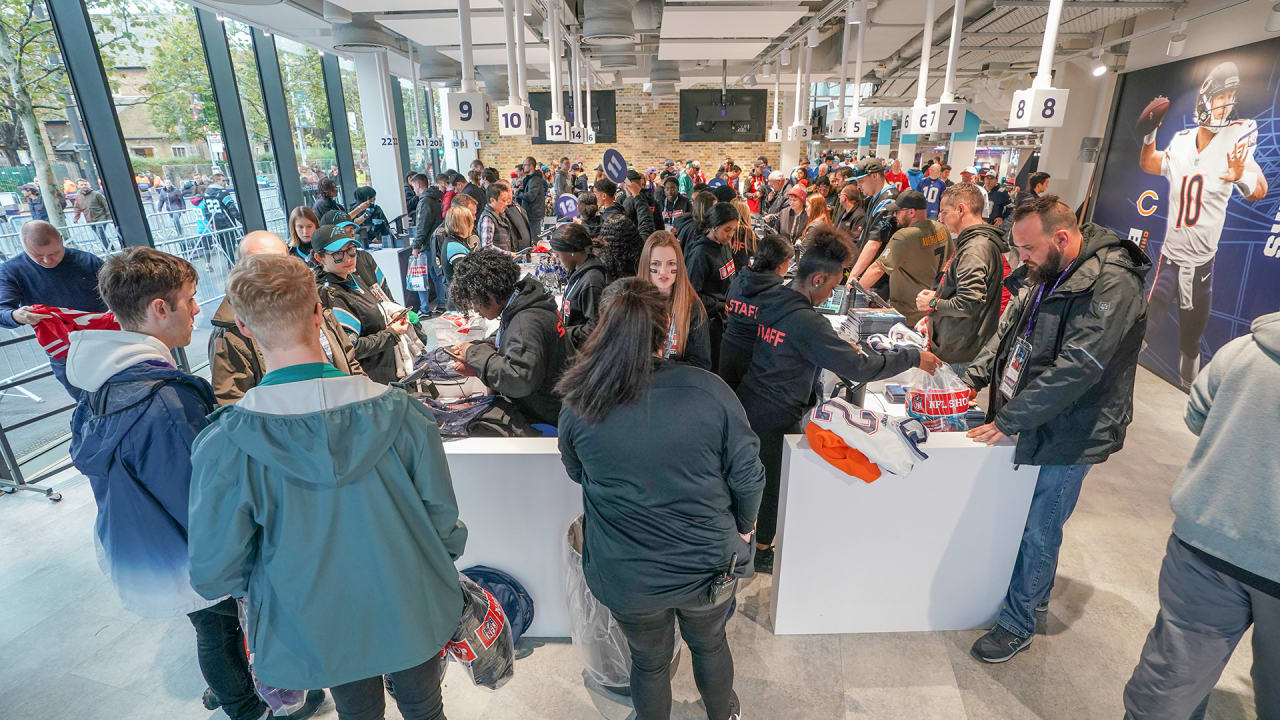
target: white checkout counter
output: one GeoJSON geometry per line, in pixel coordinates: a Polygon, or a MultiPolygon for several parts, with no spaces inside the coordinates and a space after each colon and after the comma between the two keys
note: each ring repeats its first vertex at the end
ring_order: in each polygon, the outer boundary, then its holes
{"type": "MultiPolygon", "coordinates": [[[[1014,441],[1005,440],[991,448],[971,440],[962,432],[932,432],[921,448],[928,456],[906,476],[884,475],[869,484],[831,465],[810,448],[805,435],[786,436],[784,443],[773,590],[774,634],[818,634],[962,630],[986,627],[998,613],[1012,572],[1036,480],[1036,466],[1013,467],[1014,441]]],[[[887,403],[882,392],[884,383],[872,383],[866,392],[866,408],[904,417],[905,407],[887,403]]]]}

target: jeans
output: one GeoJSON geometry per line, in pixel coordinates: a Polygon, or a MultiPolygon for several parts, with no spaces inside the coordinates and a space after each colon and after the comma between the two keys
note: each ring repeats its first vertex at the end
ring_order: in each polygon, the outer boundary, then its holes
{"type": "Polygon", "coordinates": [[[1084,478],[1091,465],[1058,465],[1040,467],[1022,539],[1005,599],[996,624],[1024,639],[1032,635],[1037,627],[1034,611],[1037,604],[1047,601],[1054,583],[1064,525],[1074,509],[1084,478]]]}
{"type": "Polygon", "coordinates": [[[1127,720],[1199,720],[1204,717],[1210,694],[1243,633],[1253,624],[1253,681],[1258,719],[1280,718],[1280,688],[1275,681],[1280,675],[1280,599],[1213,569],[1174,536],[1170,536],[1159,579],[1160,610],[1123,697],[1127,720]]]}
{"type": "Polygon", "coordinates": [[[432,311],[434,303],[432,301],[432,294],[430,290],[425,291],[414,291],[418,299],[418,312],[424,314],[432,311]]]}
{"type": "Polygon", "coordinates": [[[668,720],[671,715],[672,704],[670,666],[674,651],[673,621],[679,618],[679,630],[691,652],[694,678],[710,720],[728,720],[731,709],[734,673],[733,661],[725,631],[729,610],[734,605],[728,600],[710,608],[700,607],[703,600],[699,597],[681,607],[642,613],[613,612],[614,617],[628,641],[632,663],[630,686],[636,720],[668,720]]]}
{"type": "MultiPolygon", "coordinates": [[[[427,661],[417,666],[389,674],[394,699],[404,720],[445,720],[441,690],[441,685],[446,669],[446,661],[438,654],[427,661]]],[[[385,712],[385,697],[383,677],[374,677],[335,686],[330,689],[336,708],[339,720],[382,720],[385,712]]]]}
{"type": "Polygon", "coordinates": [[[63,386],[74,401],[78,403],[82,398],[84,394],[83,390],[70,384],[67,378],[66,371],[66,360],[49,357],[50,366],[54,376],[63,386]]]}
{"type": "Polygon", "coordinates": [[[257,694],[250,674],[245,648],[245,641],[239,620],[235,600],[229,598],[209,608],[188,614],[196,633],[198,662],[205,680],[220,702],[223,709],[232,720],[259,720],[269,709],[257,694]]]}

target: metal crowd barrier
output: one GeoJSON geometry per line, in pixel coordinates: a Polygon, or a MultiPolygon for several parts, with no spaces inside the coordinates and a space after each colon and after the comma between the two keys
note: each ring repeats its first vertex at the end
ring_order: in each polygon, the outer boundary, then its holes
{"type": "MultiPolygon", "coordinates": [[[[22,465],[69,440],[71,435],[70,430],[43,443],[22,457],[16,456],[8,436],[15,431],[74,409],[77,405],[72,402],[9,425],[0,420],[0,492],[11,494],[20,490],[41,493],[52,502],[59,502],[63,496],[49,487],[36,487],[37,484],[73,466],[69,456],[64,457],[28,478],[23,474],[22,465]]],[[[0,395],[15,390],[38,402],[45,401],[23,386],[54,375],[46,360],[44,368],[31,368],[12,375],[0,382],[0,395]]],[[[0,341],[0,350],[26,343],[35,341],[35,336],[30,334],[0,341]]]]}

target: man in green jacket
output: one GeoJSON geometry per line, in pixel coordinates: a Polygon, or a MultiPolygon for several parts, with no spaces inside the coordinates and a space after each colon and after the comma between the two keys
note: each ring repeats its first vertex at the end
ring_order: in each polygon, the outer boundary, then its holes
{"type": "Polygon", "coordinates": [[[1071,209],[1050,194],[1019,205],[1013,216],[1013,241],[1024,264],[1009,276],[1008,283],[1021,289],[1005,309],[996,332],[971,363],[963,378],[973,392],[990,388],[984,401],[987,423],[967,435],[989,445],[1017,435],[1014,463],[1040,466],[1013,574],[996,625],[974,645],[970,653],[981,662],[1001,663],[1030,646],[1039,613],[1047,612],[1065,523],[1073,510],[1087,471],[1121,448],[1131,418],[1137,360],[1146,326],[1145,276],[1151,267],[1150,259],[1132,242],[1094,224],[1078,225],[1071,209]]]}
{"type": "Polygon", "coordinates": [[[324,318],[311,272],[293,257],[255,254],[238,262],[228,278],[227,293],[241,331],[259,343],[268,373],[236,404],[222,407],[195,441],[188,535],[192,587],[204,597],[246,597],[249,644],[258,680],[279,688],[330,687],[339,715],[383,717],[383,675],[390,675],[405,718],[443,718],[440,684],[445,668],[440,652],[456,630],[464,602],[453,560],[463,553],[468,530],[461,522],[437,426],[426,408],[401,390],[380,385],[363,376],[346,376],[327,362],[317,333],[324,318]]]}

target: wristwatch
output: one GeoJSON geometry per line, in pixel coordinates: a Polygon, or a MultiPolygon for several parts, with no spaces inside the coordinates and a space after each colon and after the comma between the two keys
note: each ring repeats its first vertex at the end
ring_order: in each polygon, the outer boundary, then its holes
{"type": "Polygon", "coordinates": [[[929,310],[935,309],[939,299],[935,297],[929,301],[928,306],[929,310]]]}

